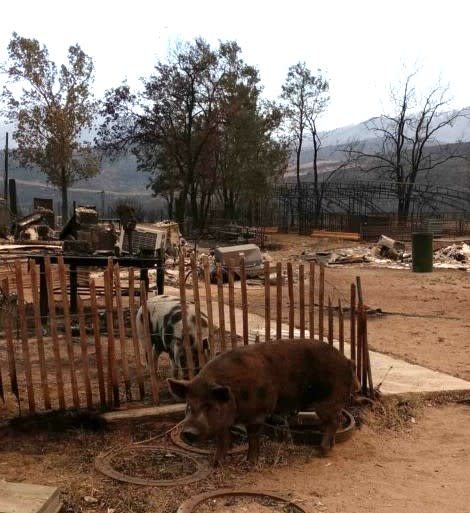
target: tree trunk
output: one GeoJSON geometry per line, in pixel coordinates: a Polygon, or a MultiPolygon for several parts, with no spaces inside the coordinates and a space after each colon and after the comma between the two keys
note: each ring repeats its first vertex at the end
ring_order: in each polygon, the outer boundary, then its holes
{"type": "Polygon", "coordinates": [[[66,172],[65,168],[62,168],[61,177],[61,188],[62,206],[62,210],[61,214],[62,218],[62,226],[64,226],[68,220],[68,189],[66,177],[66,172]]]}
{"type": "Polygon", "coordinates": [[[175,218],[178,224],[182,227],[185,219],[186,208],[187,188],[183,186],[183,189],[175,200],[175,218]]]}

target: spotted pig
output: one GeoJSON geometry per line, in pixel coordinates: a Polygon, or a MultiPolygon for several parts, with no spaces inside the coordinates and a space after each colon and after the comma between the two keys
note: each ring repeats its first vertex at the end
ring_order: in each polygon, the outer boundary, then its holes
{"type": "MultiPolygon", "coordinates": [[[[152,349],[156,370],[158,365],[158,357],[163,352],[168,353],[173,377],[177,378],[180,371],[186,379],[188,377],[186,355],[183,344],[183,330],[181,300],[178,296],[158,295],[149,298],[147,302],[152,349]]],[[[187,301],[187,313],[189,337],[192,352],[195,371],[199,371],[197,352],[197,329],[195,305],[187,301]]],[[[136,321],[137,332],[141,347],[141,356],[145,355],[144,330],[142,307],[138,309],[136,321]]],[[[208,323],[206,315],[201,311],[201,321],[202,341],[206,356],[208,351],[208,323]]]]}
{"type": "Polygon", "coordinates": [[[213,463],[217,465],[222,462],[231,443],[230,428],[237,424],[245,425],[248,435],[248,461],[257,462],[259,455],[259,435],[266,418],[271,415],[293,413],[310,406],[314,406],[323,426],[321,450],[325,455],[333,445],[342,409],[349,404],[351,394],[360,389],[353,363],[336,349],[326,343],[300,339],[256,344],[238,348],[221,354],[206,364],[192,381],[167,379],[173,395],[186,400],[187,406],[186,418],[183,422],[183,435],[192,440],[216,436],[216,450],[213,463]]]}

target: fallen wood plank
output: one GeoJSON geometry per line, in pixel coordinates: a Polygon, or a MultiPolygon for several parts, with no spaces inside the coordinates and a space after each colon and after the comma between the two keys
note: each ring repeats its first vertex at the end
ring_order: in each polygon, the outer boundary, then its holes
{"type": "Polygon", "coordinates": [[[147,417],[170,417],[177,416],[181,418],[185,411],[186,407],[185,402],[176,404],[161,406],[155,406],[138,408],[104,413],[98,416],[108,423],[112,423],[122,421],[135,420],[147,417]]]}
{"type": "Polygon", "coordinates": [[[312,237],[327,238],[335,238],[340,239],[358,241],[362,239],[360,233],[352,232],[337,232],[318,230],[314,230],[311,234],[312,237]]]}
{"type": "Polygon", "coordinates": [[[59,489],[55,487],[24,483],[19,483],[0,481],[0,511],[3,513],[57,513],[62,510],[62,504],[59,493],[59,489]]]}

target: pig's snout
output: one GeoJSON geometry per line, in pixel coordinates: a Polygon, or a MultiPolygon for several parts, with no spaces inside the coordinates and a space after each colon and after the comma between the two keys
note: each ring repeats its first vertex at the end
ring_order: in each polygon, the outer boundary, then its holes
{"type": "Polygon", "coordinates": [[[182,434],[183,438],[189,443],[193,443],[197,441],[200,437],[200,431],[193,427],[189,427],[184,429],[183,428],[182,434]]]}

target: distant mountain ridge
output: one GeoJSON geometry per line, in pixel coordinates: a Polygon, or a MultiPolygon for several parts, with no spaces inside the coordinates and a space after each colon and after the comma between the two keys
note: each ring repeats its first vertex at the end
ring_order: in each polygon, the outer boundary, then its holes
{"type": "MultiPolygon", "coordinates": [[[[371,118],[360,123],[339,127],[330,131],[324,131],[319,133],[321,144],[318,161],[328,163],[342,161],[344,157],[341,150],[352,144],[364,143],[369,151],[373,151],[377,150],[380,143],[380,139],[377,132],[371,129],[372,125],[381,126],[383,118],[379,116],[371,118]]],[[[436,132],[433,142],[440,144],[451,144],[459,142],[470,142],[470,106],[461,110],[465,112],[466,116],[457,118],[452,126],[448,125],[444,126],[436,132]]],[[[312,163],[313,159],[312,143],[310,138],[306,137],[303,142],[303,148],[301,156],[301,167],[306,168],[312,163]]],[[[435,117],[435,124],[445,120],[447,116],[457,111],[449,111],[441,113],[435,117]]],[[[289,172],[293,172],[295,160],[291,157],[289,168],[289,172]]]]}
{"type": "MultiPolygon", "coordinates": [[[[381,116],[377,116],[369,119],[360,123],[337,128],[330,131],[325,131],[320,133],[321,142],[323,147],[343,145],[355,141],[366,141],[372,139],[377,139],[377,134],[369,128],[374,120],[380,120],[376,125],[380,125],[381,116]]],[[[470,141],[470,106],[461,110],[469,117],[460,117],[456,119],[452,126],[448,125],[441,128],[436,134],[435,140],[442,144],[453,143],[461,141],[464,142],[470,141]]],[[[435,118],[435,126],[457,111],[440,112],[435,118]]]]}

